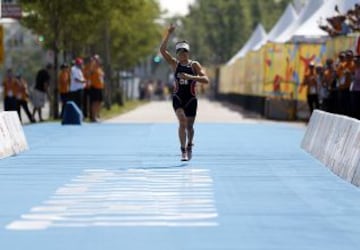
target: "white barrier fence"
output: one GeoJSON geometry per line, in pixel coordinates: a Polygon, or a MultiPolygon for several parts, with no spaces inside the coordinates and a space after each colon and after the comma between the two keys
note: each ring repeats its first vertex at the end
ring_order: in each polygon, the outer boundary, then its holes
{"type": "Polygon", "coordinates": [[[357,186],[360,186],[360,121],[355,119],[340,115],[333,114],[317,110],[315,110],[312,115],[305,134],[301,144],[301,147],[323,163],[326,166],[337,175],[347,181],[352,183],[357,186]]]}
{"type": "Polygon", "coordinates": [[[29,149],[27,141],[20,121],[18,115],[16,111],[5,111],[0,113],[0,159],[16,154],[29,149]]]}

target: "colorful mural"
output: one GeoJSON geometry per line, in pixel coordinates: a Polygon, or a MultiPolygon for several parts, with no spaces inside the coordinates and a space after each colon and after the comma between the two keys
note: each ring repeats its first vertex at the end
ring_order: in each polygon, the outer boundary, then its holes
{"type": "Polygon", "coordinates": [[[301,83],[310,63],[320,64],[324,64],[326,58],[331,58],[336,59],[338,53],[343,50],[350,49],[354,51],[360,50],[360,41],[359,36],[351,36],[347,37],[338,37],[333,39],[329,39],[327,43],[321,44],[297,43],[289,43],[285,44],[275,43],[268,43],[259,50],[248,52],[245,57],[239,59],[230,65],[223,66],[221,71],[220,86],[221,93],[231,93],[261,96],[278,96],[284,98],[305,101],[306,97],[305,95],[306,91],[298,92],[298,88],[301,83]]]}

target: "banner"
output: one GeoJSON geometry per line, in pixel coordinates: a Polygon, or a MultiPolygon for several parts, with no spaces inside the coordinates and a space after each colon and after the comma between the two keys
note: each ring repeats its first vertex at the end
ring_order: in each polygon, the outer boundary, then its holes
{"type": "Polygon", "coordinates": [[[245,65],[245,59],[243,58],[239,58],[235,63],[236,70],[235,85],[235,93],[239,94],[244,93],[245,89],[245,70],[246,72],[245,65]]]}
{"type": "Polygon", "coordinates": [[[327,49],[326,52],[326,57],[329,58],[337,59],[338,56],[340,52],[346,50],[350,49],[354,51],[355,54],[357,54],[356,50],[360,49],[360,47],[358,44],[358,36],[349,36],[345,37],[336,37],[332,39],[329,39],[326,44],[327,49]]]}
{"type": "Polygon", "coordinates": [[[230,69],[231,67],[227,65],[225,65],[220,68],[220,78],[219,83],[220,81],[219,88],[219,93],[224,94],[230,93],[229,92],[230,87],[229,85],[231,84],[230,77],[230,69]]]}
{"type": "Polygon", "coordinates": [[[285,98],[292,99],[296,96],[296,92],[297,86],[299,82],[299,78],[298,73],[296,69],[299,50],[297,45],[291,44],[267,43],[264,48],[265,52],[263,62],[265,66],[264,89],[264,93],[268,96],[277,96],[285,98]]]}
{"type": "Polygon", "coordinates": [[[231,64],[229,74],[229,85],[228,89],[229,93],[235,93],[236,89],[236,81],[238,73],[238,69],[236,63],[237,62],[235,62],[231,64]]]}
{"type": "Polygon", "coordinates": [[[237,59],[233,64],[222,66],[220,88],[225,94],[231,92],[240,94],[275,97],[273,96],[289,99],[296,99],[302,101],[306,101],[306,88],[300,94],[297,89],[302,82],[310,62],[324,65],[327,58],[336,59],[339,52],[344,50],[351,49],[357,54],[358,49],[360,53],[360,42],[359,35],[340,37],[333,38],[322,44],[292,43],[287,44],[273,43],[268,43],[262,47],[259,51],[249,51],[244,58],[237,59]]]}
{"type": "Polygon", "coordinates": [[[245,84],[244,86],[243,93],[250,95],[263,96],[264,94],[263,88],[264,84],[264,63],[263,65],[264,57],[264,49],[261,49],[257,51],[252,51],[247,54],[245,58],[245,67],[244,80],[245,84]]]}

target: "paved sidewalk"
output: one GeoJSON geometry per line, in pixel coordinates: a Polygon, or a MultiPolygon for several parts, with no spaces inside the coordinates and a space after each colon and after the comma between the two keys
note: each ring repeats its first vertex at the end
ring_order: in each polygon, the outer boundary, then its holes
{"type": "MultiPolygon", "coordinates": [[[[50,103],[47,101],[45,104],[44,108],[42,110],[42,115],[45,120],[50,118],[50,103]]],[[[24,124],[29,124],[30,122],[30,121],[27,116],[23,108],[21,108],[21,112],[22,122],[24,124]]],[[[0,100],[0,111],[3,111],[4,109],[3,104],[3,100],[0,100]]],[[[29,102],[28,105],[30,111],[32,114],[33,108],[31,102],[29,102]]],[[[39,122],[38,112],[35,117],[36,121],[39,122]]]]}
{"type": "MultiPolygon", "coordinates": [[[[294,122],[288,123],[272,121],[263,119],[257,114],[247,112],[243,110],[238,106],[227,103],[212,101],[201,97],[198,101],[198,107],[196,121],[198,123],[275,123],[294,124],[303,127],[306,125],[301,122],[294,122]]],[[[153,101],[125,114],[119,116],[105,121],[107,123],[177,123],[177,119],[173,110],[171,101],[153,101]]]]}

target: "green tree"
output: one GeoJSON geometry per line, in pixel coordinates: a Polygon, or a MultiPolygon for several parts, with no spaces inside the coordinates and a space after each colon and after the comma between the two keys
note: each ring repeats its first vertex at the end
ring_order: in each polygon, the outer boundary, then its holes
{"type": "Polygon", "coordinates": [[[111,65],[120,65],[117,67],[128,68],[133,66],[142,58],[146,57],[155,46],[159,39],[159,28],[156,22],[160,15],[158,3],[154,0],[83,0],[79,1],[69,0],[21,0],[22,7],[27,14],[22,21],[23,25],[31,29],[34,33],[43,35],[45,37],[44,46],[54,52],[55,79],[52,98],[53,116],[58,117],[58,96],[56,80],[58,64],[58,57],[61,50],[65,56],[69,53],[72,57],[82,55],[88,55],[95,52],[101,54],[104,59],[107,75],[111,78],[112,73],[111,65]]]}
{"type": "Polygon", "coordinates": [[[113,39],[112,49],[113,59],[113,63],[123,68],[129,68],[135,65],[146,56],[152,53],[159,42],[161,35],[159,25],[154,25],[154,20],[159,19],[160,11],[156,1],[132,0],[133,7],[130,13],[128,9],[115,11],[111,26],[111,31],[113,39]]]}
{"type": "Polygon", "coordinates": [[[219,64],[224,63],[230,59],[244,44],[248,39],[256,25],[261,22],[266,28],[269,31],[283,11],[290,0],[211,0],[197,0],[190,9],[189,14],[181,20],[181,32],[178,32],[180,37],[184,37],[191,42],[193,53],[197,58],[201,59],[204,64],[219,64]]]}
{"type": "MultiPolygon", "coordinates": [[[[58,109],[58,97],[57,82],[58,66],[59,62],[58,58],[60,50],[65,45],[60,42],[64,41],[65,28],[71,23],[70,18],[76,14],[76,10],[82,9],[87,10],[88,5],[83,2],[89,3],[89,1],[55,0],[50,1],[46,0],[22,0],[21,3],[24,10],[27,14],[22,20],[22,24],[30,29],[34,32],[43,36],[44,38],[44,47],[51,49],[54,53],[54,61],[53,63],[54,67],[52,91],[52,99],[51,112],[54,118],[58,118],[59,114],[58,109]]],[[[81,18],[76,20],[82,20],[81,18]]]]}
{"type": "Polygon", "coordinates": [[[223,62],[237,49],[235,44],[242,41],[243,37],[239,34],[238,30],[246,30],[248,19],[243,11],[244,9],[243,2],[235,0],[224,1],[220,0],[199,0],[191,7],[189,15],[184,18],[181,36],[188,37],[192,45],[195,56],[205,63],[214,63],[218,64],[223,62]]]}

